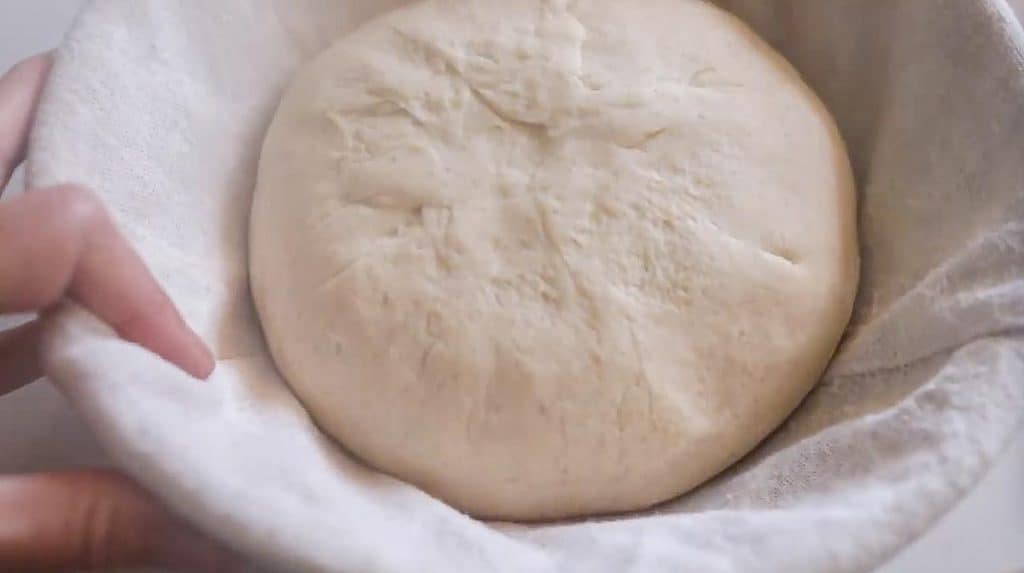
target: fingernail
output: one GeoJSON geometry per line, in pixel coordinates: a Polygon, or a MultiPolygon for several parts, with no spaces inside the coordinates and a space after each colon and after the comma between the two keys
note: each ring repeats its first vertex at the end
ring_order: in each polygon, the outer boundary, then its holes
{"type": "Polygon", "coordinates": [[[181,327],[180,331],[182,334],[187,333],[187,340],[182,340],[184,346],[179,365],[190,375],[200,380],[207,381],[214,371],[216,366],[215,356],[203,339],[185,320],[183,316],[179,313],[178,320],[181,327]]]}
{"type": "Polygon", "coordinates": [[[193,338],[193,364],[190,370],[190,374],[201,380],[208,380],[214,371],[216,366],[215,358],[213,353],[197,333],[191,330],[193,338]]]}

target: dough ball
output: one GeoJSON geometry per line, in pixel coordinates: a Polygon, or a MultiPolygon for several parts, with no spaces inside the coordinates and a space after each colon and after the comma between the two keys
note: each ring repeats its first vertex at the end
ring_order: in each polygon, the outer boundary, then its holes
{"type": "Polygon", "coordinates": [[[787,417],[820,377],[848,321],[857,283],[855,189],[844,146],[829,113],[791,67],[737,19],[707,3],[693,0],[431,0],[390,13],[343,39],[303,69],[287,92],[265,141],[252,217],[251,263],[253,291],[271,351],[282,373],[321,428],[363,460],[479,517],[517,520],[551,519],[642,509],[679,495],[707,480],[751,450],[787,417]]]}

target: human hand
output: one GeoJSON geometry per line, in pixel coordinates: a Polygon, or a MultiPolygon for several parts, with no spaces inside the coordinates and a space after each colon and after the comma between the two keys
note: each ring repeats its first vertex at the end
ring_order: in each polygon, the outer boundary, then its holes
{"type": "MultiPolygon", "coordinates": [[[[120,233],[96,196],[81,187],[66,185],[36,190],[0,203],[0,314],[44,313],[65,299],[73,300],[113,327],[121,337],[149,349],[197,378],[208,378],[214,367],[213,357],[201,340],[185,323],[176,308],[120,233]]],[[[159,506],[147,493],[123,476],[110,472],[78,472],[30,476],[0,477],[0,571],[79,570],[158,565],[197,571],[226,571],[235,561],[229,552],[208,541],[159,506]]],[[[43,54],[19,64],[0,79],[0,195],[6,187],[15,168],[24,160],[28,136],[40,95],[51,66],[51,57],[43,54]]],[[[38,379],[42,373],[39,349],[41,329],[37,321],[0,334],[0,396],[38,379]]]]}

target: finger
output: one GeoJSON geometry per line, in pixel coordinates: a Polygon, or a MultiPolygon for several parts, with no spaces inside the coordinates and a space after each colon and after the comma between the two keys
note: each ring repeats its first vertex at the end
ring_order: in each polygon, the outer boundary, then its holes
{"type": "Polygon", "coordinates": [[[0,80],[0,195],[7,185],[14,170],[24,160],[29,133],[35,116],[39,99],[52,66],[52,58],[50,54],[42,54],[21,62],[6,73],[0,80]]]}
{"type": "Polygon", "coordinates": [[[102,570],[157,566],[204,573],[238,570],[238,559],[229,551],[208,540],[162,509],[154,499],[130,480],[112,472],[75,472],[0,478],[0,570],[31,572],[79,570],[102,570]]]}
{"type": "Polygon", "coordinates": [[[0,204],[0,313],[30,312],[50,308],[66,297],[80,303],[116,330],[121,337],[145,347],[197,377],[207,378],[214,368],[212,355],[201,340],[185,323],[173,304],[154,279],[142,261],[120,234],[99,200],[89,191],[70,185],[31,192],[0,204]]]}
{"type": "Polygon", "coordinates": [[[39,353],[41,330],[40,325],[36,320],[27,324],[0,333],[0,396],[14,391],[42,377],[42,367],[39,353]]]}

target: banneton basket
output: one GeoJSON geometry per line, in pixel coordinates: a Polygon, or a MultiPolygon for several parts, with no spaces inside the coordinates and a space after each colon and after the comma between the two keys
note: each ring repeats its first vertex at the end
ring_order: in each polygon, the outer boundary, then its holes
{"type": "Polygon", "coordinates": [[[219,368],[209,383],[200,384],[141,349],[123,342],[82,311],[70,309],[53,320],[47,351],[48,371],[119,465],[208,533],[282,571],[411,573],[416,572],[854,572],[872,568],[925,530],[976,483],[1019,425],[1024,407],[1024,35],[1006,0],[865,2],[858,0],[735,0],[724,3],[789,58],[834,112],[851,150],[859,183],[863,282],[848,337],[820,385],[792,418],[751,456],[699,490],[651,512],[587,522],[525,526],[477,522],[408,485],[365,468],[320,434],[278,376],[265,348],[247,288],[247,217],[262,137],[290,74],[336,38],[375,13],[402,3],[367,0],[95,0],[88,3],[60,50],[31,146],[29,181],[38,186],[73,180],[94,187],[193,325],[215,349],[219,368]]]}

